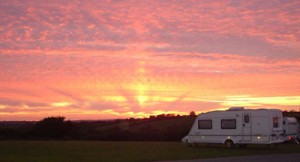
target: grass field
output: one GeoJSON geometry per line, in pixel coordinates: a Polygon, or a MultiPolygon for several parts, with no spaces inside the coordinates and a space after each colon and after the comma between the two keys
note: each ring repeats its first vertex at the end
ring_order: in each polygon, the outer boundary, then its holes
{"type": "Polygon", "coordinates": [[[263,145],[262,146],[256,145],[250,146],[245,149],[236,148],[234,149],[227,149],[220,145],[217,145],[209,147],[202,146],[198,147],[189,147],[179,142],[112,142],[90,141],[0,141],[0,162],[12,162],[16,161],[29,162],[51,162],[55,161],[57,162],[61,161],[66,162],[97,161],[132,161],[136,162],[141,161],[180,160],[184,159],[207,158],[250,155],[265,154],[293,153],[297,152],[300,153],[300,145],[282,144],[275,148],[267,149],[267,146],[263,145]]]}

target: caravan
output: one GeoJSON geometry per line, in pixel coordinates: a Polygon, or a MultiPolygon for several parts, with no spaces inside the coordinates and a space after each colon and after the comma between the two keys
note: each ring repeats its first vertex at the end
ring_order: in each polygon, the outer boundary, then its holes
{"type": "Polygon", "coordinates": [[[201,114],[197,117],[192,126],[189,133],[181,140],[185,143],[193,144],[198,143],[216,143],[225,144],[225,146],[230,148],[235,144],[245,145],[248,144],[267,144],[280,143],[284,141],[282,122],[283,118],[282,115],[282,111],[277,109],[245,109],[242,107],[234,107],[224,111],[214,111],[201,114]]]}
{"type": "Polygon", "coordinates": [[[283,123],[284,139],[286,141],[294,141],[296,140],[297,142],[297,138],[299,134],[299,125],[297,119],[294,117],[284,117],[283,119],[283,123]]]}

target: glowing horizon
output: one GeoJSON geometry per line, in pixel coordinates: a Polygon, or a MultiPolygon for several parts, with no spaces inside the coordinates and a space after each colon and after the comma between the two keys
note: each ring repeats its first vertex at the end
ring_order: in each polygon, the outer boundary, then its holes
{"type": "Polygon", "coordinates": [[[244,1],[136,1],[132,0],[118,1],[42,1],[30,0],[26,1],[0,1],[0,120],[38,120],[50,116],[64,116],[68,119],[105,119],[143,117],[165,113],[184,114],[194,111],[198,113],[214,110],[226,109],[233,106],[243,106],[247,108],[274,108],[299,111],[300,107],[300,24],[300,1],[278,1],[274,2],[244,1]]]}

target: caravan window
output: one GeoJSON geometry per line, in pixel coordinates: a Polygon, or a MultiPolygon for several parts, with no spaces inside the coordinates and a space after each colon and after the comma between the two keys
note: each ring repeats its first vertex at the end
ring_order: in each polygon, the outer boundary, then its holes
{"type": "Polygon", "coordinates": [[[244,115],[244,123],[249,123],[250,121],[250,116],[248,115],[244,115]]]}
{"type": "Polygon", "coordinates": [[[273,128],[278,128],[279,126],[279,122],[278,117],[273,117],[273,128]]]}
{"type": "Polygon", "coordinates": [[[221,122],[221,128],[224,129],[236,129],[236,119],[222,119],[221,122]]]}
{"type": "Polygon", "coordinates": [[[201,129],[212,129],[212,120],[198,120],[198,128],[201,129]]]}

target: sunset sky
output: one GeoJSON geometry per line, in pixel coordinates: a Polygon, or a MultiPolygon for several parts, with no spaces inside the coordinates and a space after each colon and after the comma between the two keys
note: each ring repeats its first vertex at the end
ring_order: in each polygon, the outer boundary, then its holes
{"type": "Polygon", "coordinates": [[[227,1],[201,0],[92,0],[86,1],[64,0],[0,0],[0,120],[38,120],[50,116],[64,116],[70,120],[87,119],[108,119],[138,117],[146,117],[163,113],[188,114],[191,110],[199,113],[213,110],[226,109],[233,106],[243,106],[247,108],[278,108],[284,110],[300,110],[300,0],[271,0],[267,1],[255,0],[242,1],[238,0],[227,1]]]}

